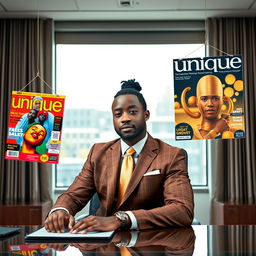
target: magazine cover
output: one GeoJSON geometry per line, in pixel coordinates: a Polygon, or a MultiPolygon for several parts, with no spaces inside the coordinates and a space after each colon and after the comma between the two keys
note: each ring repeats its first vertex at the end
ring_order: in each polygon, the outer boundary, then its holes
{"type": "Polygon", "coordinates": [[[28,92],[21,92],[13,91],[12,95],[9,118],[7,141],[6,146],[5,159],[21,160],[38,162],[51,163],[57,164],[59,159],[62,127],[65,96],[59,95],[48,94],[28,92]]]}
{"type": "Polygon", "coordinates": [[[175,140],[215,139],[224,139],[245,138],[244,103],[244,86],[242,74],[242,58],[239,54],[235,56],[225,56],[198,58],[176,59],[173,61],[174,75],[174,97],[175,119],[175,140]]]}
{"type": "Polygon", "coordinates": [[[24,255],[24,256],[28,255],[29,256],[36,255],[40,256],[38,255],[50,255],[50,251],[46,244],[29,244],[25,245],[9,245],[9,252],[15,255],[15,254],[20,255],[24,255]]]}

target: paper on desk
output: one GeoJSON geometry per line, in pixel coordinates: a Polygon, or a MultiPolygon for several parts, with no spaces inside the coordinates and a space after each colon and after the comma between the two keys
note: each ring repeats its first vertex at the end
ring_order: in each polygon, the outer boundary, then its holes
{"type": "Polygon", "coordinates": [[[103,232],[95,231],[89,232],[85,234],[78,233],[74,234],[69,233],[71,232],[58,233],[48,232],[44,227],[26,236],[27,239],[33,238],[36,239],[36,238],[41,239],[51,239],[49,238],[56,239],[60,238],[67,239],[72,238],[87,239],[85,238],[92,239],[106,239],[111,238],[112,234],[113,236],[114,231],[109,231],[103,232]]]}

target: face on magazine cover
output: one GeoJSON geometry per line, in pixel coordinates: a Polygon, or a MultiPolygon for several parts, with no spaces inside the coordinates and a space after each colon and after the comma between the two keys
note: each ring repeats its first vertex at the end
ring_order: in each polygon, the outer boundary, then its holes
{"type": "Polygon", "coordinates": [[[33,120],[34,121],[37,116],[37,111],[35,109],[31,109],[28,113],[28,118],[29,120],[33,120]]]}
{"type": "Polygon", "coordinates": [[[41,101],[38,99],[34,100],[33,101],[33,109],[37,109],[35,110],[39,111],[41,106],[41,101]]]}
{"type": "Polygon", "coordinates": [[[48,112],[43,110],[42,110],[40,111],[39,111],[37,115],[39,120],[39,123],[42,124],[48,119],[48,112]]]}
{"type": "Polygon", "coordinates": [[[24,142],[28,144],[33,147],[40,146],[46,136],[46,132],[45,128],[41,125],[40,124],[36,124],[34,125],[33,125],[25,132],[24,137],[24,142]]]}
{"type": "Polygon", "coordinates": [[[198,104],[199,108],[201,113],[204,118],[212,120],[213,119],[217,119],[220,111],[220,96],[214,95],[216,96],[209,95],[211,96],[201,96],[199,101],[198,104]]]}

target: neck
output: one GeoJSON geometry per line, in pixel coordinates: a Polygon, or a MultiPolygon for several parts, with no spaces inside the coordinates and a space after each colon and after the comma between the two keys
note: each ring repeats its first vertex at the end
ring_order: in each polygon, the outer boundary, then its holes
{"type": "Polygon", "coordinates": [[[35,152],[35,148],[31,147],[31,145],[30,145],[26,142],[24,141],[22,145],[21,152],[21,153],[34,154],[35,152]]]}
{"type": "Polygon", "coordinates": [[[145,130],[142,134],[135,138],[131,139],[128,140],[124,139],[123,140],[127,145],[132,146],[134,145],[146,136],[146,132],[145,130]]]}
{"type": "Polygon", "coordinates": [[[201,123],[201,129],[206,131],[210,131],[211,130],[216,126],[216,123],[217,119],[216,118],[211,120],[207,119],[203,119],[201,123]]]}

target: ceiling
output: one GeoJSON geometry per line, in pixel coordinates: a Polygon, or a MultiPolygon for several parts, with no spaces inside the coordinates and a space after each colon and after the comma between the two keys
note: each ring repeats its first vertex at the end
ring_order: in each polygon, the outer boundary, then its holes
{"type": "Polygon", "coordinates": [[[0,0],[0,18],[19,18],[28,17],[26,18],[36,17],[39,9],[39,17],[52,18],[56,20],[90,20],[94,21],[111,20],[189,20],[193,19],[198,20],[204,19],[207,17],[256,17],[256,0],[0,0]]]}

